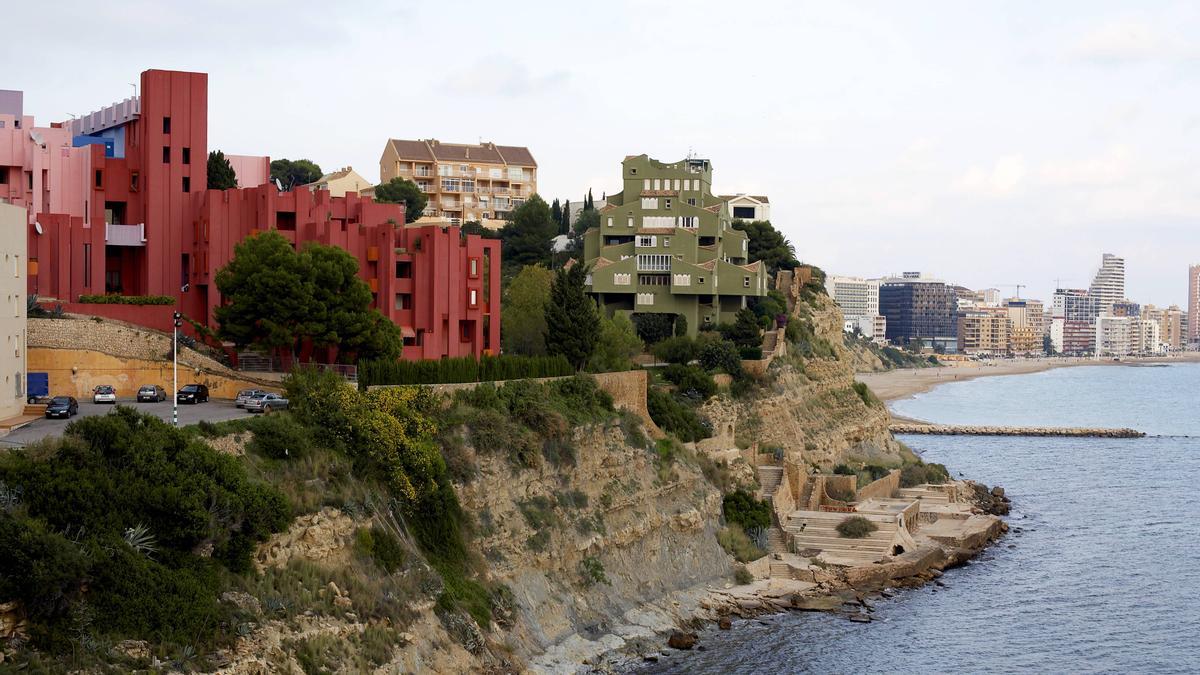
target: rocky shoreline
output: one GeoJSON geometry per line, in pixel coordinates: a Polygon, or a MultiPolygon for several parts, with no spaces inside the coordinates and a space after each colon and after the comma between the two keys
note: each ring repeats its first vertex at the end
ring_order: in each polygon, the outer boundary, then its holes
{"type": "MultiPolygon", "coordinates": [[[[651,663],[684,650],[705,649],[700,632],[714,625],[721,630],[735,629],[734,619],[751,619],[791,611],[834,613],[854,622],[871,623],[874,600],[892,598],[892,590],[922,587],[927,584],[944,585],[941,579],[945,571],[968,563],[1003,536],[1010,528],[1000,516],[1009,514],[1011,503],[1003,489],[966,481],[971,490],[970,499],[973,506],[972,526],[953,539],[939,540],[899,555],[889,561],[851,567],[814,564],[809,567],[807,580],[765,579],[741,586],[695,589],[655,604],[651,610],[673,614],[673,624],[631,636],[626,626],[612,648],[575,661],[575,673],[628,672],[645,663],[651,663]]],[[[563,672],[565,652],[554,659],[533,664],[533,672],[563,672]]]]}

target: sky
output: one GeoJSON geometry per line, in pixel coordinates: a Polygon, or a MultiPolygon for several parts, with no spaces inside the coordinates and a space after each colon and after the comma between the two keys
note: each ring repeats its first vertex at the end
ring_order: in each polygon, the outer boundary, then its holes
{"type": "Polygon", "coordinates": [[[96,3],[57,1],[51,14],[34,2],[5,8],[6,36],[0,43],[0,88],[25,90],[25,110],[42,125],[94,110],[131,94],[140,72],[151,67],[209,72],[209,149],[316,161],[327,170],[349,165],[374,181],[387,137],[529,146],[539,164],[539,191],[547,201],[618,191],[622,157],[641,153],[674,162],[691,153],[713,161],[715,192],[769,195],[773,222],[794,244],[800,258],[835,274],[867,276],[918,270],[971,288],[993,288],[1048,300],[1056,285],[1086,288],[1105,251],[1126,257],[1128,297],[1136,302],[1186,305],[1186,265],[1200,263],[1200,3],[1083,1],[737,2],[466,2],[153,1],[96,3]]]}

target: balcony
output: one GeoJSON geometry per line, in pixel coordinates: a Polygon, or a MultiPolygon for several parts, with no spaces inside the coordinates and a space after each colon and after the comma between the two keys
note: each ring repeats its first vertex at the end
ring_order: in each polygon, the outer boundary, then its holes
{"type": "Polygon", "coordinates": [[[145,224],[106,224],[105,240],[107,245],[113,246],[142,247],[146,245],[145,224]]]}

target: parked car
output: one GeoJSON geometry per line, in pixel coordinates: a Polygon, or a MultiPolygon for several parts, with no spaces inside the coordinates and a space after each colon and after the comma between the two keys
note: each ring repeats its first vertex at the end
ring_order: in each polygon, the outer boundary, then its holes
{"type": "Polygon", "coordinates": [[[258,394],[265,394],[265,391],[257,389],[245,389],[239,391],[235,399],[235,406],[239,408],[244,408],[246,403],[254,396],[258,394]]]}
{"type": "Polygon", "coordinates": [[[209,401],[209,391],[206,385],[200,384],[188,384],[179,389],[176,395],[176,399],[178,403],[188,403],[195,404],[209,401]]]}
{"type": "Polygon", "coordinates": [[[164,388],[158,385],[143,385],[138,390],[136,398],[137,402],[158,402],[165,401],[167,397],[164,388]]]}
{"type": "Polygon", "coordinates": [[[61,417],[62,418],[70,418],[78,413],[78,405],[77,401],[74,397],[66,396],[57,396],[52,398],[46,409],[45,414],[47,418],[61,417]]]}
{"type": "Polygon", "coordinates": [[[279,394],[262,392],[250,398],[245,405],[245,409],[249,412],[256,412],[269,413],[288,409],[288,400],[279,394]]]}
{"type": "Polygon", "coordinates": [[[115,404],[117,400],[115,388],[110,385],[97,385],[93,391],[93,403],[97,404],[106,403],[115,404]]]}

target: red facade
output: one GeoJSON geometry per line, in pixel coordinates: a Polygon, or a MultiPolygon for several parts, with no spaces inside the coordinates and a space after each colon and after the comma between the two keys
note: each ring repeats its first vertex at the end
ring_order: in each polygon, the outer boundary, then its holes
{"type": "Polygon", "coordinates": [[[66,302],[69,309],[127,319],[157,328],[172,309],[74,304],[83,294],[166,295],[178,298],[179,309],[192,318],[215,327],[213,309],[222,302],[214,281],[216,272],[232,258],[234,245],[253,232],[275,229],[301,247],[306,241],[340,246],[360,260],[360,275],[372,287],[376,307],[403,329],[406,359],[476,355],[499,350],[500,242],[462,235],[457,227],[405,227],[403,205],[379,204],[353,193],[333,198],[325,191],[278,192],[272,185],[221,191],[207,189],[207,74],[151,70],[141,76],[140,114],[126,123],[104,127],[103,132],[123,131],[115,157],[100,144],[61,151],[87,153],[83,217],[39,211],[29,233],[30,292],[66,302]]]}

